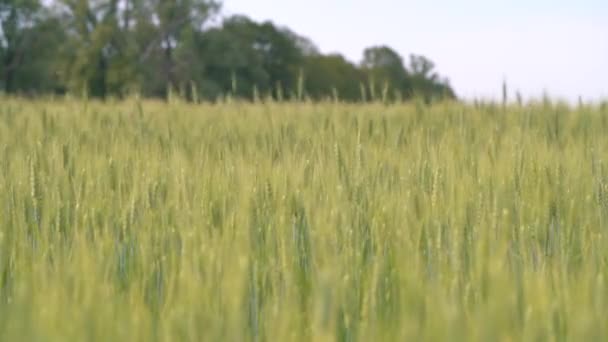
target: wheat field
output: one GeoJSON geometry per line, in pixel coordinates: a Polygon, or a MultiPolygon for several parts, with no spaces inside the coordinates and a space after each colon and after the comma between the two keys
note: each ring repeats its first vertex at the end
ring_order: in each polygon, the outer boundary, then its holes
{"type": "Polygon", "coordinates": [[[0,97],[0,341],[603,341],[608,337],[608,108],[597,105],[568,106],[547,102],[517,106],[447,103],[429,106],[422,103],[356,105],[332,102],[190,104],[175,99],[168,103],[134,99],[102,102],[68,99],[25,100],[0,97]]]}

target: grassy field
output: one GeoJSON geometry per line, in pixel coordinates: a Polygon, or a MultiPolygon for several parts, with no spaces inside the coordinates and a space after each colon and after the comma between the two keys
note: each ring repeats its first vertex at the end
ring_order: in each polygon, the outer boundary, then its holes
{"type": "Polygon", "coordinates": [[[366,105],[290,103],[199,105],[130,100],[113,103],[55,100],[28,101],[0,97],[0,341],[494,341],[600,341],[608,339],[608,109],[590,106],[573,109],[548,103],[519,107],[409,104],[397,105],[366,105]]]}

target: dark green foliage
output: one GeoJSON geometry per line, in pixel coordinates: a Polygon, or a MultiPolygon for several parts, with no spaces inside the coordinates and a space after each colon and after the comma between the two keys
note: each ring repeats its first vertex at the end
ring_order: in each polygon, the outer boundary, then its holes
{"type": "Polygon", "coordinates": [[[269,22],[259,23],[240,15],[225,18],[220,25],[211,25],[219,12],[220,4],[214,0],[60,0],[47,2],[38,0],[0,0],[0,92],[26,95],[71,93],[80,96],[102,98],[127,96],[134,93],[149,97],[169,98],[176,94],[183,98],[194,101],[201,99],[212,100],[229,96],[247,99],[273,98],[277,100],[310,98],[316,100],[328,99],[350,101],[397,101],[419,96],[427,102],[437,99],[456,97],[450,86],[433,72],[433,63],[421,56],[412,56],[410,65],[406,67],[398,53],[386,46],[366,48],[361,66],[356,66],[339,55],[321,55],[314,43],[288,29],[269,22]]]}
{"type": "Polygon", "coordinates": [[[361,99],[360,85],[365,82],[364,72],[360,70],[354,65],[349,62],[341,55],[313,55],[305,58],[303,71],[307,95],[316,100],[320,100],[329,97],[334,97],[334,92],[341,100],[356,101],[361,99]]]}
{"type": "Polygon", "coordinates": [[[223,94],[230,94],[240,97],[252,98],[254,86],[263,94],[269,94],[276,98],[280,97],[278,93],[286,89],[295,89],[297,81],[299,67],[302,63],[303,53],[299,48],[296,41],[289,35],[269,22],[259,24],[241,16],[235,16],[225,20],[222,27],[212,29],[200,35],[199,46],[203,59],[205,81],[203,85],[203,95],[213,98],[223,94]]]}

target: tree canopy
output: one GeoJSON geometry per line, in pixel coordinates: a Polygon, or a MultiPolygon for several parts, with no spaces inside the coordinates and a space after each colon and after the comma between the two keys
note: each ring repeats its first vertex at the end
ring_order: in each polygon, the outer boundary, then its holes
{"type": "Polygon", "coordinates": [[[448,82],[436,73],[434,63],[425,56],[411,55],[406,63],[398,52],[387,46],[368,47],[363,53],[361,62],[357,65],[336,54],[323,55],[312,41],[287,28],[268,22],[257,22],[241,15],[227,17],[220,21],[220,3],[213,0],[48,0],[0,0],[0,91],[10,94],[32,95],[73,93],[102,98],[109,96],[120,97],[135,93],[148,97],[167,97],[170,91],[180,91],[185,97],[213,100],[226,95],[249,99],[258,96],[280,98],[306,97],[312,99],[337,98],[347,101],[362,101],[382,94],[383,98],[402,99],[420,96],[429,101],[456,96],[448,82]]]}

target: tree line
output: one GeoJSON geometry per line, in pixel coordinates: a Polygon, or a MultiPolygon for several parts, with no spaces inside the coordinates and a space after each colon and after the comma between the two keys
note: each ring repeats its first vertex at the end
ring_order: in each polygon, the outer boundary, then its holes
{"type": "Polygon", "coordinates": [[[175,91],[186,98],[214,100],[226,96],[251,99],[271,96],[276,99],[307,98],[316,100],[334,98],[350,101],[363,101],[375,98],[399,100],[419,96],[428,101],[456,96],[448,81],[437,74],[432,61],[421,55],[411,55],[407,61],[389,46],[374,46],[366,49],[359,64],[352,63],[339,54],[322,54],[313,42],[285,27],[278,26],[271,22],[257,22],[241,15],[221,18],[221,3],[213,0],[0,0],[0,92],[32,96],[48,94],[82,94],[97,98],[121,97],[136,93],[142,96],[165,98],[175,91]]]}

